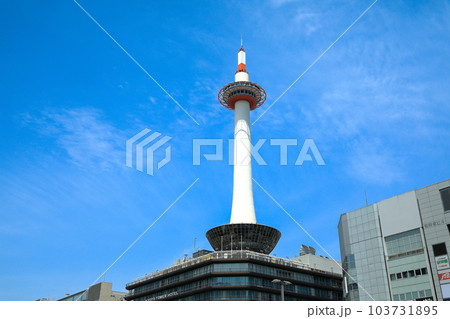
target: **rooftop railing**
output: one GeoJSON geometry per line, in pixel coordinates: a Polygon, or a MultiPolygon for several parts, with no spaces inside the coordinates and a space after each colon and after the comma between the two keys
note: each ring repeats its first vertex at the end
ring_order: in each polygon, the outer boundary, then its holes
{"type": "Polygon", "coordinates": [[[320,270],[299,262],[277,257],[244,250],[246,251],[221,251],[215,252],[195,258],[189,260],[178,265],[172,266],[160,271],[156,271],[150,274],[138,278],[131,283],[125,285],[128,287],[136,284],[142,282],[186,268],[196,264],[202,263],[209,260],[221,260],[244,259],[257,260],[295,268],[304,270],[313,271],[317,273],[321,273],[327,275],[337,275],[336,273],[320,270]]]}

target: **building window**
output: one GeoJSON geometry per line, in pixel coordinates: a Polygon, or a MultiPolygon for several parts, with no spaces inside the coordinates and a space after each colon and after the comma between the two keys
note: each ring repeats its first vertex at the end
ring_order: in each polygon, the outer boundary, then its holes
{"type": "Polygon", "coordinates": [[[346,270],[355,268],[355,259],[353,254],[350,255],[346,256],[345,255],[344,263],[344,267],[342,267],[346,270]]]}
{"type": "Polygon", "coordinates": [[[450,209],[450,187],[446,187],[448,188],[441,189],[440,192],[442,202],[444,209],[444,211],[449,211],[450,209]]]}
{"type": "Polygon", "coordinates": [[[432,246],[433,248],[433,252],[435,257],[438,256],[447,255],[447,251],[445,243],[440,243],[432,246]]]}
{"type": "Polygon", "coordinates": [[[423,275],[427,275],[428,273],[427,268],[421,268],[423,269],[410,270],[394,274],[390,274],[390,277],[391,281],[409,278],[412,278],[423,275]]]}
{"type": "Polygon", "coordinates": [[[349,291],[356,290],[358,290],[358,284],[356,283],[350,283],[348,289],[349,287],[349,291]]]}
{"type": "Polygon", "coordinates": [[[394,301],[405,300],[416,300],[420,298],[429,297],[433,296],[430,289],[427,290],[415,291],[402,294],[397,294],[393,295],[393,299],[394,301]]]}
{"type": "Polygon", "coordinates": [[[422,237],[419,229],[413,230],[386,237],[385,240],[388,255],[393,256],[419,250],[419,249],[423,248],[422,237]]]}

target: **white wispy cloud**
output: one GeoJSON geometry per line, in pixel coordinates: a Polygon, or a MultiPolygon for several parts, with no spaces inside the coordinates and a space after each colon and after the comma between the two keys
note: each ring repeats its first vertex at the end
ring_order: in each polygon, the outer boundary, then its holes
{"type": "Polygon", "coordinates": [[[155,97],[150,96],[149,99],[149,101],[153,104],[157,104],[157,101],[155,97]]]}
{"type": "Polygon", "coordinates": [[[321,19],[321,15],[317,13],[311,12],[306,12],[302,10],[299,10],[292,20],[293,24],[295,24],[296,25],[298,29],[303,29],[306,35],[310,35],[322,27],[321,19]]]}
{"type": "Polygon", "coordinates": [[[195,114],[199,121],[202,125],[215,126],[224,124],[224,116],[232,121],[233,116],[232,112],[226,112],[227,110],[222,106],[220,104],[217,97],[222,85],[228,84],[226,83],[218,83],[218,81],[212,78],[203,77],[196,80],[188,93],[189,99],[189,103],[194,106],[199,111],[195,114]]]}
{"type": "Polygon", "coordinates": [[[71,161],[78,166],[95,165],[100,168],[108,168],[112,167],[123,166],[123,133],[113,125],[106,120],[100,110],[93,108],[86,108],[64,109],[57,109],[47,110],[39,114],[23,114],[23,122],[32,127],[39,133],[48,137],[54,138],[59,146],[65,150],[71,161]]]}

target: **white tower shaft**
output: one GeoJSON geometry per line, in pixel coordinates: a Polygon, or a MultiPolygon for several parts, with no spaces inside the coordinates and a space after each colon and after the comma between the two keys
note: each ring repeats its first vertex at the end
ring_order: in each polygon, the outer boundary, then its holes
{"type": "Polygon", "coordinates": [[[235,103],[235,120],[234,143],[234,175],[232,211],[230,223],[256,223],[256,219],[254,206],[252,181],[251,150],[250,115],[250,106],[248,101],[240,100],[235,103]]]}
{"type": "Polygon", "coordinates": [[[223,225],[212,228],[205,235],[215,251],[225,251],[237,249],[244,249],[260,253],[269,254],[275,247],[281,236],[279,231],[269,226],[257,224],[256,220],[253,196],[252,161],[252,154],[250,112],[264,104],[266,97],[266,91],[257,84],[249,81],[249,75],[246,70],[246,54],[241,42],[241,47],[238,52],[238,68],[235,74],[235,81],[226,85],[219,91],[218,98],[220,104],[226,108],[235,112],[234,139],[234,160],[233,193],[232,207],[230,224],[223,225]]]}

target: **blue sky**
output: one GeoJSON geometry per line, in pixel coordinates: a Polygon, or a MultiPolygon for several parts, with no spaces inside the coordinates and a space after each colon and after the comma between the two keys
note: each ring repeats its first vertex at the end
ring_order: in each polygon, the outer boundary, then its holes
{"type": "MultiPolygon", "coordinates": [[[[0,133],[2,144],[0,151],[0,300],[31,300],[43,297],[60,297],[86,288],[198,177],[197,182],[106,275],[115,290],[124,290],[125,284],[142,275],[171,265],[173,260],[193,252],[194,237],[201,248],[210,248],[204,234],[209,228],[229,222],[232,196],[232,167],[224,160],[192,166],[192,138],[233,138],[233,112],[221,107],[217,100],[217,93],[223,85],[233,81],[241,32],[247,54],[247,67],[251,80],[263,86],[268,95],[266,105],[251,113],[254,121],[373,1],[192,1],[78,1],[198,122],[198,126],[72,1],[16,2],[2,1],[1,22],[0,133]],[[152,177],[125,166],[125,141],[145,127],[171,136],[172,160],[152,177]]],[[[380,1],[252,127],[252,138],[281,138],[314,139],[326,163],[323,167],[307,161],[303,166],[293,166],[300,147],[291,149],[288,166],[279,166],[279,149],[265,144],[260,152],[269,165],[253,167],[253,176],[333,257],[340,258],[337,230],[339,215],[365,205],[364,190],[370,203],[450,178],[450,132],[450,43],[450,1],[380,1]]],[[[274,253],[282,257],[297,255],[301,244],[317,246],[258,186],[254,185],[257,222],[275,227],[283,233],[274,253]]]]}

